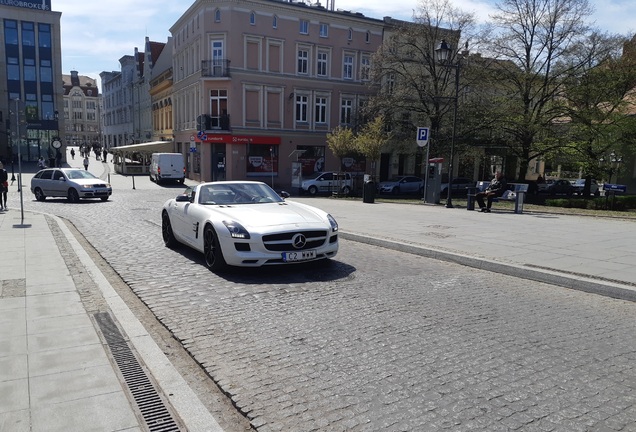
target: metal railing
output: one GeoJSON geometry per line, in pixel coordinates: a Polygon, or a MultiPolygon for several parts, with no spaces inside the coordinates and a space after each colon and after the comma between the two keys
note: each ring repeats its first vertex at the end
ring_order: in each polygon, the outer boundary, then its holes
{"type": "Polygon", "coordinates": [[[212,60],[203,60],[202,65],[201,72],[203,77],[229,77],[229,60],[225,59],[216,59],[212,60]]]}

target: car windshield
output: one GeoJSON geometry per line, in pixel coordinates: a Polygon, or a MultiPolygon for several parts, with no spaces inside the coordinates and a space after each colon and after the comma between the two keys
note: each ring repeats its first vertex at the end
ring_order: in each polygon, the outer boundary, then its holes
{"type": "Polygon", "coordinates": [[[95,179],[98,178],[89,172],[84,170],[72,170],[70,171],[66,171],[65,173],[69,179],[95,179]]]}
{"type": "Polygon", "coordinates": [[[278,194],[267,185],[259,183],[224,183],[222,184],[213,184],[201,185],[198,192],[199,197],[198,202],[204,205],[255,204],[280,202],[284,201],[278,194]]]}
{"type": "Polygon", "coordinates": [[[322,172],[317,172],[319,173],[315,173],[309,176],[306,180],[314,180],[318,178],[324,174],[326,173],[322,172]]]}

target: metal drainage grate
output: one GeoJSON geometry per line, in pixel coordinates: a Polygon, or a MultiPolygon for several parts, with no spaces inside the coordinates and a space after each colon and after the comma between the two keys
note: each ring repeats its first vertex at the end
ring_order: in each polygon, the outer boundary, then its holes
{"type": "Polygon", "coordinates": [[[181,430],[158,392],[138,361],[108,312],[95,313],[94,317],[104,336],[113,357],[119,369],[143,419],[151,432],[177,432],[181,430]]]}

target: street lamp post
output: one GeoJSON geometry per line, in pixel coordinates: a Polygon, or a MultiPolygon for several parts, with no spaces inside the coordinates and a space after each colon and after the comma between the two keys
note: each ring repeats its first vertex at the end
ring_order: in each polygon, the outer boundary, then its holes
{"type": "Polygon", "coordinates": [[[604,156],[600,157],[599,161],[602,165],[606,163],[606,161],[609,165],[608,171],[608,183],[612,184],[612,176],[616,171],[616,177],[618,181],[618,174],[620,169],[620,165],[623,163],[622,156],[617,154],[613,149],[610,154],[608,159],[606,160],[604,156]]]}
{"type": "Polygon", "coordinates": [[[449,166],[446,208],[453,208],[452,199],[453,161],[454,163],[454,145],[456,132],[459,92],[459,81],[461,65],[461,59],[459,56],[456,63],[451,63],[451,47],[445,40],[441,40],[439,47],[435,50],[437,62],[446,67],[455,69],[455,85],[454,108],[451,141],[451,146],[449,166]]]}

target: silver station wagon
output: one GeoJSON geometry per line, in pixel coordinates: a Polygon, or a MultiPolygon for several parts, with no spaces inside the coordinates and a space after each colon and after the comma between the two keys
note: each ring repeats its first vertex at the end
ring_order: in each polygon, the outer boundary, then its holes
{"type": "Polygon", "coordinates": [[[112,189],[111,185],[85,170],[74,168],[49,168],[41,170],[32,178],[30,189],[38,201],[43,201],[48,197],[66,197],[69,202],[77,202],[81,199],[90,198],[99,198],[103,201],[107,201],[112,193],[112,189]]]}

